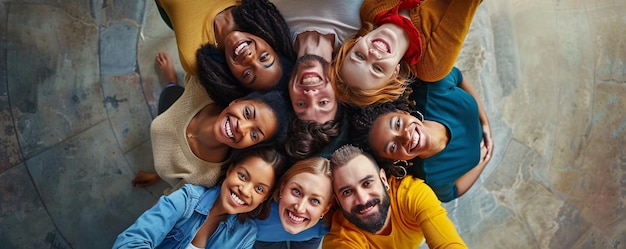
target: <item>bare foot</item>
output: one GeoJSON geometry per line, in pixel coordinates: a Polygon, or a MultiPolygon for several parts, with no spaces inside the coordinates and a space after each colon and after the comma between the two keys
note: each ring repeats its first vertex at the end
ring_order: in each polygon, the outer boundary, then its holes
{"type": "Polygon", "coordinates": [[[167,82],[168,83],[172,82],[178,84],[177,77],[172,60],[168,53],[164,51],[160,51],[156,56],[156,63],[161,72],[162,75],[167,82]]]}
{"type": "Polygon", "coordinates": [[[141,170],[139,170],[136,176],[133,180],[132,183],[134,187],[138,187],[142,188],[150,186],[156,184],[160,179],[159,175],[155,173],[146,172],[141,170]]]}

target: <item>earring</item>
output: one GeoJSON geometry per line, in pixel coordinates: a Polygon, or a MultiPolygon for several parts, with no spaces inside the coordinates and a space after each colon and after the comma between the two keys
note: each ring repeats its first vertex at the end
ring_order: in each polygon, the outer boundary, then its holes
{"type": "Polygon", "coordinates": [[[324,217],[324,215],[321,215],[320,218],[321,221],[324,217]]]}
{"type": "Polygon", "coordinates": [[[424,117],[422,113],[416,110],[413,110],[412,112],[417,114],[418,115],[419,115],[418,119],[421,121],[424,121],[424,117]]]}
{"type": "Polygon", "coordinates": [[[400,179],[404,178],[407,174],[407,169],[405,168],[412,167],[414,163],[403,160],[397,160],[393,162],[393,165],[391,169],[391,173],[396,179],[400,179]]]}

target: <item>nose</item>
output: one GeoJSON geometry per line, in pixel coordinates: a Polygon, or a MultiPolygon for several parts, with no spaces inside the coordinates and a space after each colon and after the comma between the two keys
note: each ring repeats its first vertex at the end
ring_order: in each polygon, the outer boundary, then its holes
{"type": "Polygon", "coordinates": [[[368,195],[366,191],[356,190],[356,196],[358,203],[356,204],[363,204],[367,203],[368,199],[368,195]]]}
{"type": "Polygon", "coordinates": [[[243,61],[246,62],[254,61],[254,60],[256,57],[256,53],[254,48],[250,47],[249,48],[245,55],[244,56],[243,61]]]}
{"type": "Polygon", "coordinates": [[[371,48],[369,50],[370,54],[374,56],[379,59],[381,58],[381,56],[378,50],[371,48]]]}
{"type": "Polygon", "coordinates": [[[405,145],[412,140],[410,138],[411,132],[408,128],[406,129],[401,130],[398,136],[398,137],[401,142],[401,144],[405,145]]]}
{"type": "Polygon", "coordinates": [[[312,100],[314,96],[318,93],[318,90],[314,89],[305,89],[304,91],[304,95],[306,96],[308,100],[312,100]]]}
{"type": "Polygon", "coordinates": [[[240,191],[242,195],[246,197],[250,197],[252,192],[253,186],[253,184],[249,183],[243,183],[240,187],[240,191]]]}
{"type": "Polygon", "coordinates": [[[302,199],[302,200],[299,201],[301,202],[296,203],[295,208],[298,214],[299,212],[300,214],[305,212],[306,208],[306,200],[302,199]]]}
{"type": "Polygon", "coordinates": [[[237,125],[237,131],[240,133],[245,135],[247,131],[251,128],[253,124],[249,120],[245,120],[239,119],[237,125]]]}

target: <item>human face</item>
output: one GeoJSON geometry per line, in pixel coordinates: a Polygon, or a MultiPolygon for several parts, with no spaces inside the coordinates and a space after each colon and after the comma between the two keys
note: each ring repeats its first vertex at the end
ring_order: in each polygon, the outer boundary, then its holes
{"type": "Polygon", "coordinates": [[[385,189],[386,184],[386,178],[383,169],[377,171],[372,161],[363,155],[358,155],[346,164],[337,168],[333,172],[333,186],[335,194],[344,214],[347,219],[358,227],[371,233],[377,233],[387,224],[389,208],[390,204],[389,197],[385,189]]]}
{"type": "Polygon", "coordinates": [[[330,201],[332,197],[331,183],[329,178],[325,176],[308,173],[300,173],[292,177],[287,181],[281,185],[279,207],[279,214],[284,230],[292,234],[296,234],[313,226],[319,221],[321,216],[325,214],[328,210],[330,201]]]}
{"type": "Polygon", "coordinates": [[[430,136],[427,132],[422,121],[406,112],[398,111],[384,114],[378,117],[374,122],[370,130],[368,139],[372,151],[377,155],[384,158],[394,160],[410,160],[416,157],[425,158],[427,154],[430,150],[429,145],[430,136]]]}
{"type": "Polygon", "coordinates": [[[299,119],[306,120],[315,121],[319,123],[324,123],[335,118],[337,111],[338,105],[332,85],[329,82],[327,75],[322,64],[326,63],[322,57],[305,55],[307,58],[300,59],[294,70],[295,77],[292,77],[289,83],[289,94],[293,108],[299,119]]]}
{"type": "Polygon", "coordinates": [[[251,211],[258,207],[261,203],[267,199],[274,182],[275,173],[271,164],[256,156],[252,156],[243,160],[238,164],[231,166],[223,183],[220,194],[220,199],[224,208],[228,214],[233,214],[246,213],[251,211]]]}
{"type": "Polygon", "coordinates": [[[274,135],[277,129],[278,124],[276,115],[272,109],[266,104],[257,100],[239,99],[234,101],[220,113],[214,125],[213,129],[216,140],[233,148],[239,149],[246,148],[259,143],[274,135]]]}
{"type": "Polygon", "coordinates": [[[385,26],[381,26],[364,36],[357,38],[356,44],[349,50],[342,67],[339,71],[346,84],[354,88],[369,90],[382,88],[385,83],[399,72],[399,63],[408,47],[399,38],[394,30],[385,26]]]}
{"type": "Polygon", "coordinates": [[[225,36],[225,50],[226,60],[231,71],[234,77],[241,83],[243,87],[256,91],[268,90],[278,83],[282,75],[283,70],[276,52],[266,41],[259,37],[245,32],[234,31],[225,36]]]}

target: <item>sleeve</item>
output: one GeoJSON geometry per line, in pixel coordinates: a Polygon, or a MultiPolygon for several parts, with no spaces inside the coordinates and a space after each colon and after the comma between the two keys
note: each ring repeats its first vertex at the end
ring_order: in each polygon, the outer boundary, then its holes
{"type": "Polygon", "coordinates": [[[414,217],[423,231],[426,242],[429,248],[467,248],[467,247],[458,233],[452,222],[447,215],[447,211],[444,209],[434,193],[422,180],[410,178],[414,180],[405,188],[407,197],[405,205],[409,206],[403,210],[409,210],[410,214],[404,214],[414,217]]]}
{"type": "Polygon", "coordinates": [[[189,198],[188,188],[185,187],[167,196],[162,196],[159,200],[153,207],[146,211],[128,228],[118,236],[112,248],[154,248],[159,245],[181,217],[184,217],[189,198]]]}
{"type": "Polygon", "coordinates": [[[447,77],[452,77],[452,78],[454,82],[457,87],[461,87],[460,86],[463,81],[463,76],[461,72],[457,67],[453,67],[451,71],[447,77]]]}

